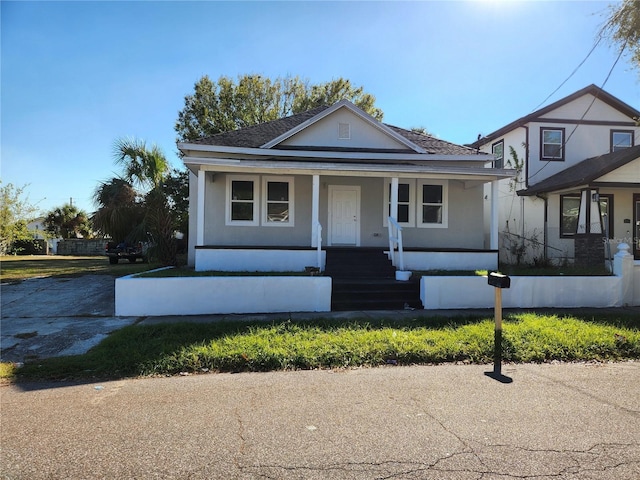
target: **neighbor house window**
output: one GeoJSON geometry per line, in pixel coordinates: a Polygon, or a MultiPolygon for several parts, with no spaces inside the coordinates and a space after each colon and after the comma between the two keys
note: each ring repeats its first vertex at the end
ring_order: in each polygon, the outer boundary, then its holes
{"type": "Polygon", "coordinates": [[[502,141],[497,142],[492,145],[492,152],[495,158],[494,168],[504,168],[504,141],[500,140],[502,141]]]}
{"type": "Polygon", "coordinates": [[[611,130],[610,141],[610,151],[613,152],[634,146],[634,131],[611,130]]]}
{"type": "Polygon", "coordinates": [[[258,225],[258,184],[257,177],[249,176],[234,176],[227,176],[227,192],[226,221],[226,225],[235,225],[254,226],[258,225]]]}
{"type": "Polygon", "coordinates": [[[418,193],[418,226],[422,227],[447,228],[448,222],[447,189],[448,185],[446,181],[423,180],[419,182],[418,193]]]}
{"type": "Polygon", "coordinates": [[[599,194],[599,201],[600,211],[602,219],[603,225],[603,234],[607,231],[604,229],[608,229],[608,234],[609,238],[614,238],[613,233],[613,195],[609,194],[599,194]],[[606,225],[605,222],[605,214],[606,216],[606,225]]]}
{"type": "Polygon", "coordinates": [[[262,224],[268,226],[294,226],[294,221],[293,201],[294,195],[294,182],[293,177],[272,177],[268,176],[262,178],[263,190],[262,224]]]}
{"type": "Polygon", "coordinates": [[[560,223],[561,221],[560,230],[561,237],[573,237],[577,231],[578,219],[580,207],[580,195],[576,194],[570,195],[561,195],[560,200],[560,206],[561,214],[560,223]]]}
{"type": "MultiPolygon", "coordinates": [[[[415,181],[409,180],[399,180],[398,189],[398,211],[396,220],[400,225],[411,226],[415,226],[415,181]]],[[[385,182],[386,186],[384,194],[384,206],[383,225],[387,227],[388,221],[388,217],[391,216],[391,180],[386,178],[385,182]]]]}
{"type": "Polygon", "coordinates": [[[551,160],[560,161],[564,160],[564,135],[565,131],[563,128],[559,129],[541,128],[541,160],[551,160]]]}

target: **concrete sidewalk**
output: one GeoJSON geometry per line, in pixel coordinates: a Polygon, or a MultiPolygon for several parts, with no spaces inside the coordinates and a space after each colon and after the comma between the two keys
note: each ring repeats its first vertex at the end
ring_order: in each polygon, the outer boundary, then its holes
{"type": "Polygon", "coordinates": [[[410,479],[467,480],[488,479],[637,480],[640,476],[640,362],[603,364],[507,365],[503,370],[514,382],[502,384],[484,375],[488,367],[455,365],[377,368],[340,371],[311,371],[207,375],[115,381],[97,384],[32,384],[0,387],[2,457],[0,478],[21,479],[70,478],[114,479],[119,478],[194,479],[410,479]]]}

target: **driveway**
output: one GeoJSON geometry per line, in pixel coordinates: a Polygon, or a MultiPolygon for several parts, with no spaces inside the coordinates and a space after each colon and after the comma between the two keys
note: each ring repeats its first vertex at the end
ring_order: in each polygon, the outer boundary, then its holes
{"type": "Polygon", "coordinates": [[[35,278],[12,284],[4,284],[0,285],[1,309],[1,325],[0,356],[3,361],[23,362],[24,360],[85,353],[90,348],[98,343],[113,331],[135,322],[137,317],[115,317],[114,312],[114,277],[107,275],[87,275],[82,277],[63,278],[57,277],[35,278]]]}

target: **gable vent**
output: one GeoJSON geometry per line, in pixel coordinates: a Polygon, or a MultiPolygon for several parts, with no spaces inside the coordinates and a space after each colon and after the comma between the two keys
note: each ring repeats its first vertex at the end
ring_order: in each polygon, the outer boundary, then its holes
{"type": "Polygon", "coordinates": [[[338,128],[338,139],[350,139],[350,124],[348,123],[339,123],[338,128]]]}

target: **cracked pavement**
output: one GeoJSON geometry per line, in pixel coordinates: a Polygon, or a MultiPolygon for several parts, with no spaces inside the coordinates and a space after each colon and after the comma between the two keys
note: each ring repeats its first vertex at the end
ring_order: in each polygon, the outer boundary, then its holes
{"type": "Polygon", "coordinates": [[[236,479],[421,479],[458,480],[501,479],[636,480],[640,477],[640,362],[503,365],[503,372],[514,380],[507,385],[484,375],[489,366],[455,365],[375,368],[371,369],[199,375],[114,381],[97,384],[30,384],[0,387],[2,458],[0,479],[81,478],[236,479]]]}
{"type": "Polygon", "coordinates": [[[107,275],[85,275],[80,277],[61,277],[33,278],[17,283],[5,283],[1,284],[0,355],[2,361],[22,362],[26,360],[84,353],[104,339],[112,332],[137,321],[137,317],[116,317],[114,313],[114,277],[107,275]]]}

